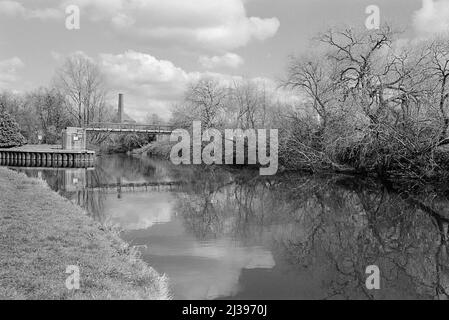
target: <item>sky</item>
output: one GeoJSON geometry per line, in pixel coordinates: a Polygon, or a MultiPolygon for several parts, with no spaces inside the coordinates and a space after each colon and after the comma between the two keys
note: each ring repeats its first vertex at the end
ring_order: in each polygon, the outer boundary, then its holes
{"type": "Polygon", "coordinates": [[[303,53],[310,48],[312,37],[332,26],[352,26],[363,29],[368,15],[365,11],[370,4],[379,7],[381,23],[389,23],[403,31],[402,37],[408,39],[423,37],[449,30],[449,0],[96,0],[0,0],[0,90],[23,92],[43,86],[51,85],[55,70],[61,65],[66,57],[75,54],[84,54],[97,62],[105,75],[110,94],[109,99],[114,104],[118,93],[125,93],[125,111],[138,121],[153,112],[164,118],[169,118],[171,106],[181,99],[188,84],[204,76],[216,77],[225,81],[241,77],[262,79],[274,85],[283,77],[289,56],[303,53]],[[70,13],[66,13],[66,7],[76,5],[80,11],[80,27],[77,31],[66,28],[66,20],[70,13]]]}

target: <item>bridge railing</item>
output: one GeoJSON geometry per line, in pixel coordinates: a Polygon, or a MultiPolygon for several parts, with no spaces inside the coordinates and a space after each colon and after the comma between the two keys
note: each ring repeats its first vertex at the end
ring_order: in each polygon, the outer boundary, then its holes
{"type": "Polygon", "coordinates": [[[143,131],[166,132],[171,132],[175,129],[173,126],[167,125],[142,124],[119,123],[91,123],[86,126],[85,130],[105,130],[110,131],[108,130],[114,131],[118,130],[118,131],[122,130],[131,131],[143,131]]]}

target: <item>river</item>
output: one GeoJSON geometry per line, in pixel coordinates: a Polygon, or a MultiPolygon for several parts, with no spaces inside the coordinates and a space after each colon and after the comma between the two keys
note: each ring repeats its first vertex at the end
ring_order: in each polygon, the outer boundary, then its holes
{"type": "Polygon", "coordinates": [[[122,155],[99,156],[93,169],[15,169],[30,176],[44,179],[50,187],[74,203],[84,208],[92,218],[105,224],[121,226],[123,239],[140,250],[142,258],[160,273],[168,275],[174,299],[373,299],[414,298],[425,299],[446,298],[449,291],[448,235],[447,231],[449,212],[448,192],[427,187],[385,185],[374,180],[335,175],[319,176],[291,174],[274,177],[260,177],[257,170],[226,170],[221,167],[175,166],[166,161],[122,155]],[[371,265],[379,266],[380,274],[380,289],[368,290],[365,283],[367,277],[366,268],[371,265]]]}

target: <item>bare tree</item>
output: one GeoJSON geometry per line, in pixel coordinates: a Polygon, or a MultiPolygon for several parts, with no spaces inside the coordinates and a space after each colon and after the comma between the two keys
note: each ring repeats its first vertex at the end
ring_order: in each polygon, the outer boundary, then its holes
{"type": "Polygon", "coordinates": [[[249,80],[244,80],[242,81],[234,81],[232,89],[232,97],[236,105],[236,126],[243,128],[249,128],[264,127],[266,121],[268,100],[265,84],[249,80]]]}
{"type": "Polygon", "coordinates": [[[447,133],[449,125],[449,118],[447,102],[449,95],[449,90],[448,86],[449,78],[449,46],[446,39],[441,38],[437,38],[428,43],[425,49],[426,51],[426,60],[425,60],[427,68],[423,72],[429,76],[429,82],[426,89],[430,97],[430,103],[434,103],[437,107],[438,110],[441,130],[438,142],[441,142],[447,138],[447,133]]]}
{"type": "MultiPolygon", "coordinates": [[[[448,91],[447,82],[449,75],[449,48],[444,40],[401,46],[396,41],[396,33],[388,26],[384,26],[378,30],[358,31],[353,29],[329,30],[317,38],[323,49],[312,57],[292,58],[288,66],[286,79],[283,84],[298,91],[307,98],[305,106],[311,105],[320,118],[321,129],[313,136],[300,130],[296,124],[291,125],[292,130],[297,130],[287,141],[286,147],[293,141],[298,141],[294,146],[300,146],[300,154],[304,154],[305,161],[310,157],[310,147],[326,162],[349,164],[359,170],[375,170],[381,173],[387,168],[395,168],[402,172],[413,172],[412,168],[422,167],[422,171],[428,173],[433,172],[437,165],[432,155],[438,146],[449,141],[446,137],[449,126],[449,114],[447,108],[448,91]]],[[[306,116],[301,119],[292,119],[293,122],[307,122],[306,116]]]]}
{"type": "Polygon", "coordinates": [[[105,102],[106,91],[103,76],[99,68],[90,58],[78,53],[67,58],[65,62],[57,72],[55,79],[56,85],[67,99],[69,112],[78,120],[78,125],[83,126],[90,123],[93,120],[99,120],[106,107],[105,102]]]}
{"type": "Polygon", "coordinates": [[[208,78],[204,78],[191,85],[186,95],[186,101],[194,114],[202,121],[202,125],[207,128],[216,127],[220,122],[220,117],[224,111],[229,90],[214,79],[208,78]]]}
{"type": "Polygon", "coordinates": [[[328,122],[330,115],[330,109],[332,104],[335,100],[335,95],[336,85],[333,81],[332,76],[333,71],[331,65],[323,59],[318,59],[303,57],[296,58],[292,57],[289,63],[287,73],[287,79],[283,81],[283,85],[290,88],[297,89],[308,97],[311,101],[313,108],[319,116],[321,120],[323,128],[325,128],[328,122]]]}

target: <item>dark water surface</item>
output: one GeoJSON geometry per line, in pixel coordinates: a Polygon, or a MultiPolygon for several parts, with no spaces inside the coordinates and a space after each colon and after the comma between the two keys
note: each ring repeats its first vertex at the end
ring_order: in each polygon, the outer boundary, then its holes
{"type": "Polygon", "coordinates": [[[420,186],[400,187],[382,184],[372,180],[340,176],[317,177],[297,175],[285,175],[281,177],[258,177],[258,171],[241,171],[229,172],[221,168],[205,167],[177,167],[166,161],[115,155],[99,157],[94,170],[78,169],[49,170],[45,168],[25,171],[27,175],[44,178],[54,190],[84,208],[95,219],[104,223],[119,224],[124,230],[122,237],[129,243],[140,247],[143,258],[159,272],[168,275],[175,299],[339,299],[446,298],[449,291],[448,233],[449,203],[446,191],[420,186]],[[367,290],[365,269],[368,265],[378,265],[381,273],[381,290],[367,290]]]}

